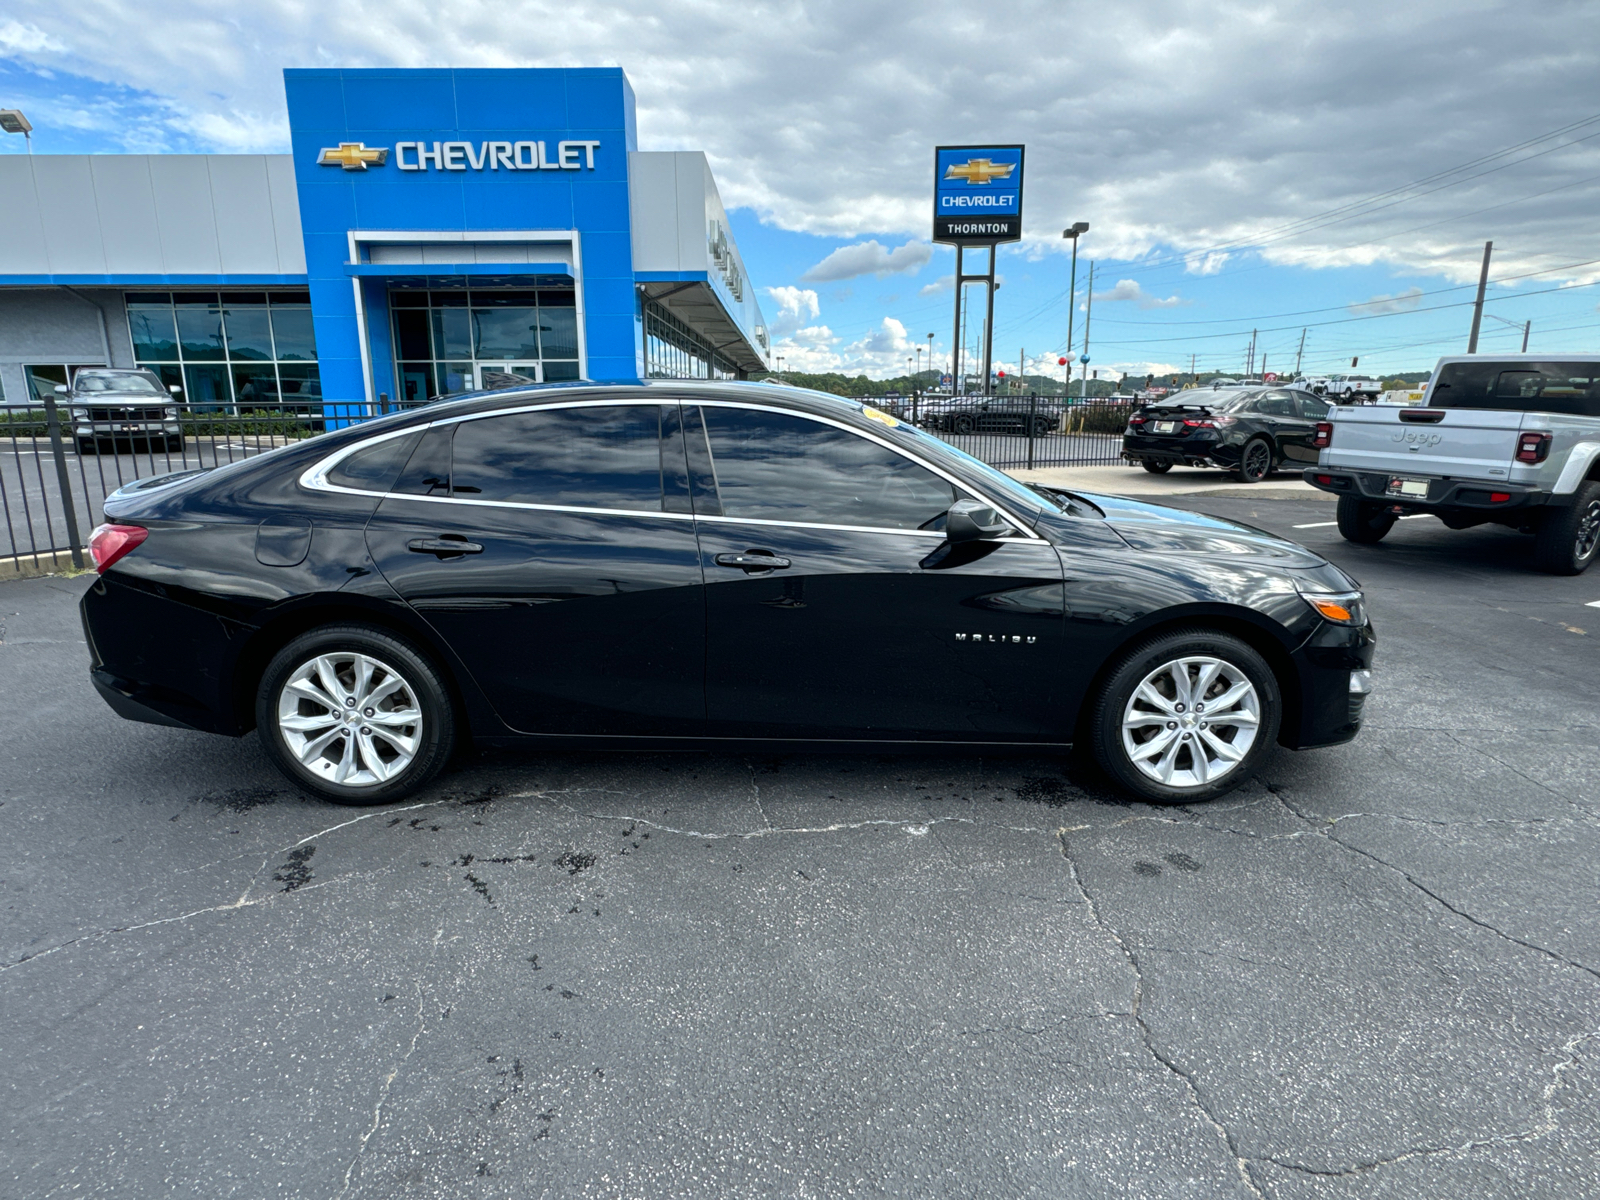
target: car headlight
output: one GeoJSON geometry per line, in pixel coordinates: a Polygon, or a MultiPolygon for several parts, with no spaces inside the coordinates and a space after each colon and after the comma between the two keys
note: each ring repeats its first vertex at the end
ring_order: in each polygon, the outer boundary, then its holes
{"type": "Polygon", "coordinates": [[[1323,618],[1336,624],[1359,627],[1367,624],[1363,595],[1360,591],[1326,592],[1300,589],[1299,593],[1304,601],[1323,618]]]}

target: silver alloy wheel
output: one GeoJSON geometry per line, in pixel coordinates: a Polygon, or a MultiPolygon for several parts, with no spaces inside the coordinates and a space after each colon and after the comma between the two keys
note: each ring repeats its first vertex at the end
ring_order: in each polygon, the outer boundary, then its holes
{"type": "Polygon", "coordinates": [[[380,660],[354,651],[339,651],[310,658],[291,673],[279,693],[277,705],[279,733],[291,754],[303,767],[330,783],[355,788],[376,786],[396,777],[414,761],[421,742],[423,719],[415,689],[395,669],[380,660]]]}
{"type": "Polygon", "coordinates": [[[1261,720],[1260,701],[1256,688],[1240,668],[1225,660],[1208,656],[1192,656],[1168,661],[1149,673],[1134,690],[1124,711],[1121,735],[1124,752],[1139,771],[1156,782],[1175,789],[1198,788],[1212,784],[1235,769],[1254,744],[1261,720]]]}

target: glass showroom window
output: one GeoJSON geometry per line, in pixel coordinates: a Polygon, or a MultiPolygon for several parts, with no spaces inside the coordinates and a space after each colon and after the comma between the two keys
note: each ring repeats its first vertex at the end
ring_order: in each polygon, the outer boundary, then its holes
{"type": "Polygon", "coordinates": [[[237,411],[300,404],[321,405],[322,401],[308,291],[236,292],[177,292],[126,292],[125,299],[136,363],[155,372],[165,384],[183,387],[183,399],[191,409],[237,411]]]}
{"type": "Polygon", "coordinates": [[[436,396],[475,389],[478,364],[491,364],[502,371],[530,373],[537,363],[544,381],[577,380],[580,376],[575,291],[569,286],[542,286],[534,288],[391,288],[389,295],[399,398],[402,403],[417,403],[436,396]]]}
{"type": "Polygon", "coordinates": [[[646,374],[647,378],[730,379],[739,377],[736,365],[705,343],[661,304],[645,298],[643,305],[646,346],[646,374]]]}

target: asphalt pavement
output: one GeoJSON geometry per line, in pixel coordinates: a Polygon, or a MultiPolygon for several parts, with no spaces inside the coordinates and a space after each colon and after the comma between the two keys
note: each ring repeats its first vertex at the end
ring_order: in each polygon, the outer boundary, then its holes
{"type": "Polygon", "coordinates": [[[1340,542],[1327,503],[1259,495],[1172,500],[1294,535],[1363,580],[1381,639],[1366,730],[1351,746],[1269,757],[1259,775],[1220,802],[1170,810],[1126,802],[1076,763],[1055,757],[481,754],[412,803],[381,810],[342,810],[301,797],[273,773],[255,743],[122,722],[91,691],[75,604],[87,581],[53,578],[0,583],[0,869],[6,900],[0,963],[0,1193],[7,1196],[360,1197],[976,1196],[1101,1197],[1578,1197],[1600,1193],[1600,606],[1600,572],[1570,580],[1531,573],[1529,539],[1501,530],[1450,532],[1432,520],[1404,522],[1373,548],[1340,542]]]}

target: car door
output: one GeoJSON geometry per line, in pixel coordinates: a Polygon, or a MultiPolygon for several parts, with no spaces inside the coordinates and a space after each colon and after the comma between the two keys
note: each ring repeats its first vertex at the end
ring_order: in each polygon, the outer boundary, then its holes
{"type": "Polygon", "coordinates": [[[1315,442],[1315,434],[1317,423],[1327,421],[1330,405],[1328,401],[1309,392],[1295,391],[1294,401],[1301,418],[1305,424],[1307,441],[1297,456],[1298,460],[1314,466],[1317,462],[1320,453],[1315,442]]]}
{"type": "Polygon", "coordinates": [[[1302,419],[1291,392],[1282,388],[1262,393],[1252,404],[1252,411],[1277,443],[1280,458],[1292,461],[1306,461],[1308,453],[1315,460],[1311,447],[1313,429],[1311,424],[1302,419]]]}
{"type": "Polygon", "coordinates": [[[702,575],[688,492],[677,402],[582,401],[457,418],[431,426],[367,527],[367,542],[378,567],[407,603],[455,650],[508,725],[531,734],[682,735],[702,732],[704,639],[702,575]]]}
{"type": "Polygon", "coordinates": [[[747,404],[685,401],[684,414],[706,588],[706,696],[710,733],[728,736],[822,739],[942,739],[988,741],[1059,741],[1067,738],[1059,686],[1063,623],[1061,563],[1052,545],[1019,527],[1005,539],[951,546],[939,530],[952,500],[970,495],[949,478],[875,437],[829,418],[747,404]]]}

